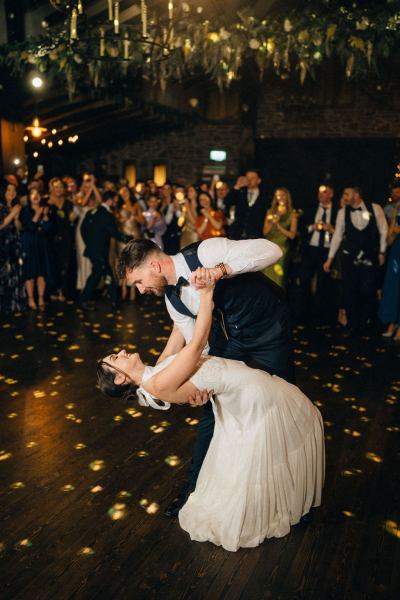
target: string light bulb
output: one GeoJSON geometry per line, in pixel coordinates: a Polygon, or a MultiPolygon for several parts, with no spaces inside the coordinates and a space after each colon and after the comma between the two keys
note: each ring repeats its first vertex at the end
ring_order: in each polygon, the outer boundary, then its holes
{"type": "Polygon", "coordinates": [[[31,85],[36,89],[38,89],[42,88],[43,84],[44,83],[42,78],[40,76],[36,75],[31,79],[31,85]]]}

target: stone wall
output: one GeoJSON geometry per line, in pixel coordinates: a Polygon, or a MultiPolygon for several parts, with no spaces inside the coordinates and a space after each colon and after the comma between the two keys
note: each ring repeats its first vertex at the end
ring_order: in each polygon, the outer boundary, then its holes
{"type": "Polygon", "coordinates": [[[100,161],[103,171],[112,176],[121,176],[124,172],[124,165],[133,162],[136,166],[138,179],[144,179],[153,176],[153,168],[155,164],[161,163],[167,165],[168,180],[175,181],[183,178],[187,183],[196,182],[201,179],[204,166],[212,164],[209,158],[210,150],[215,149],[227,150],[226,174],[230,179],[237,174],[238,169],[243,128],[237,123],[232,122],[219,125],[203,123],[188,127],[181,131],[166,133],[149,138],[113,146],[94,157],[88,157],[81,162],[81,170],[88,169],[95,169],[95,164],[100,161]]]}
{"type": "Polygon", "coordinates": [[[285,82],[276,86],[263,86],[258,105],[256,130],[258,138],[376,138],[400,138],[400,83],[395,81],[390,83],[380,82],[359,84],[340,81],[335,85],[325,85],[319,89],[318,82],[310,82],[303,88],[285,86],[285,82]]]}

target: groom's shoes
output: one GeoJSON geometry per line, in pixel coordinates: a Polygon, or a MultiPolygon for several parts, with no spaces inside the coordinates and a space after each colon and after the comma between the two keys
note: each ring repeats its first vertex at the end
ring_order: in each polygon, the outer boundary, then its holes
{"type": "Polygon", "coordinates": [[[304,525],[308,525],[308,524],[312,523],[313,519],[313,514],[311,509],[310,512],[307,513],[300,518],[300,523],[304,525]]]}
{"type": "Polygon", "coordinates": [[[172,518],[177,516],[179,512],[186,502],[189,496],[194,490],[191,486],[185,485],[180,491],[172,501],[165,511],[164,516],[168,518],[172,518]]]}

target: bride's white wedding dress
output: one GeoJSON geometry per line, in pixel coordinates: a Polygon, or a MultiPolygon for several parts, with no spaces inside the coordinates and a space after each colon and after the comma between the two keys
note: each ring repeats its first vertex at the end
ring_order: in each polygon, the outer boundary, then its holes
{"type": "MultiPolygon", "coordinates": [[[[324,477],[324,443],[322,418],[318,410],[297,387],[276,376],[248,367],[244,362],[215,357],[204,357],[202,364],[190,380],[199,389],[214,390],[215,398],[212,402],[215,416],[215,431],[200,473],[195,490],[179,513],[180,526],[196,541],[208,541],[234,552],[240,547],[256,547],[266,538],[285,536],[309,509],[320,504],[324,477]]],[[[168,363],[174,357],[170,358],[145,373],[145,380],[168,363]]]]}

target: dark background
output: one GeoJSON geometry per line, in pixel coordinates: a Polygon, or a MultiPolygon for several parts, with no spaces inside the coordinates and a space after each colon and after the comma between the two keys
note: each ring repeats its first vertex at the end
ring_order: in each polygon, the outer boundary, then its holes
{"type": "Polygon", "coordinates": [[[400,140],[396,139],[275,139],[265,140],[257,139],[256,144],[256,165],[260,170],[268,195],[272,196],[274,188],[281,186],[286,187],[291,191],[295,208],[304,208],[315,202],[318,187],[322,182],[331,181],[335,189],[335,197],[339,199],[344,185],[359,185],[362,189],[366,200],[385,205],[389,193],[388,186],[394,178],[396,170],[396,158],[400,153],[400,140]]]}

